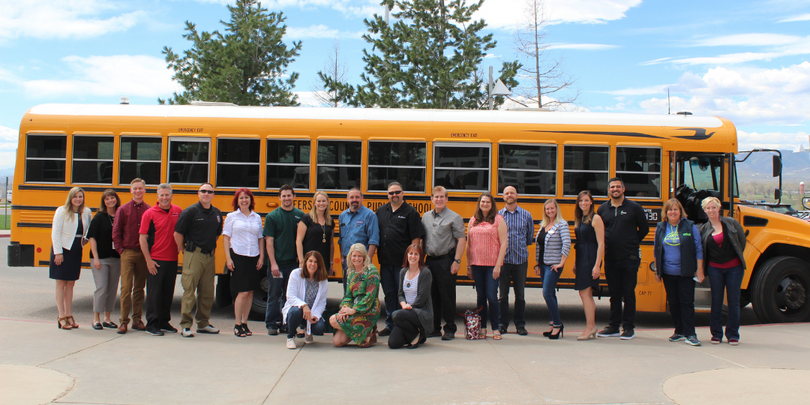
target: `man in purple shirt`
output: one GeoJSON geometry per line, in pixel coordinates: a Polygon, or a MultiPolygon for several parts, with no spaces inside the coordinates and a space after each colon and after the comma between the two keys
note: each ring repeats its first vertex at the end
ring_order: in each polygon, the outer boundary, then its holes
{"type": "Polygon", "coordinates": [[[121,258],[121,289],[120,300],[121,316],[118,334],[126,334],[130,319],[129,315],[132,310],[132,328],[136,330],[146,330],[143,318],[144,291],[146,282],[147,270],[146,262],[142,252],[139,240],[140,236],[139,231],[142,216],[150,206],[144,202],[145,183],[141,178],[136,178],[131,181],[130,191],[133,197],[131,201],[123,205],[117,210],[113,226],[113,247],[119,254],[121,258]]]}

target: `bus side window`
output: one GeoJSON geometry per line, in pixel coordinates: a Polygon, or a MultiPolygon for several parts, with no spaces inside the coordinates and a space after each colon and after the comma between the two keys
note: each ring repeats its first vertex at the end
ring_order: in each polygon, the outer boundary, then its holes
{"type": "Polygon", "coordinates": [[[155,137],[131,137],[121,136],[119,164],[119,179],[118,183],[121,185],[129,185],[132,180],[136,178],[140,178],[144,180],[147,185],[157,185],[161,183],[160,179],[160,175],[162,160],[161,154],[162,148],[162,139],[155,137]]]}
{"type": "Polygon", "coordinates": [[[550,145],[499,144],[498,173],[498,193],[502,193],[506,186],[514,186],[519,194],[538,195],[556,195],[557,145],[550,145]]]}
{"type": "Polygon", "coordinates": [[[25,182],[36,182],[59,183],[64,184],[66,175],[66,143],[67,137],[64,135],[27,135],[26,144],[25,182]]]}
{"type": "Polygon", "coordinates": [[[271,189],[276,189],[285,184],[289,184],[296,189],[310,189],[310,164],[311,140],[289,140],[267,139],[266,188],[271,189]]]}
{"type": "Polygon", "coordinates": [[[468,191],[490,191],[490,156],[491,145],[484,143],[460,143],[434,143],[434,165],[433,182],[434,186],[440,185],[449,190],[468,191]]]}
{"type": "Polygon", "coordinates": [[[74,135],[73,139],[74,145],[73,149],[72,170],[72,182],[80,184],[99,184],[112,185],[112,170],[114,154],[114,140],[112,136],[82,136],[74,135]]]}
{"type": "Polygon", "coordinates": [[[589,190],[594,197],[603,197],[607,195],[607,189],[609,177],[609,146],[564,146],[564,195],[575,196],[580,192],[584,190],[589,190]]]}
{"type": "Polygon", "coordinates": [[[217,148],[217,168],[216,187],[223,187],[240,188],[238,187],[258,188],[259,184],[260,160],[260,139],[219,138],[217,148]]]}
{"type": "Polygon", "coordinates": [[[387,191],[388,184],[395,181],[403,185],[404,191],[409,192],[424,193],[426,181],[426,142],[407,142],[369,141],[368,176],[368,191],[387,191]]]}
{"type": "Polygon", "coordinates": [[[169,151],[168,181],[171,183],[197,185],[209,181],[210,139],[194,138],[170,138],[169,151]]]}
{"type": "Polygon", "coordinates": [[[616,176],[622,179],[626,189],[626,195],[630,196],[647,197],[659,197],[660,193],[661,175],[660,171],[661,163],[661,148],[627,147],[617,147],[616,160],[616,176]]]}
{"type": "Polygon", "coordinates": [[[317,188],[324,190],[347,190],[353,187],[361,188],[361,168],[362,142],[358,141],[327,141],[318,141],[317,158],[317,188]]]}

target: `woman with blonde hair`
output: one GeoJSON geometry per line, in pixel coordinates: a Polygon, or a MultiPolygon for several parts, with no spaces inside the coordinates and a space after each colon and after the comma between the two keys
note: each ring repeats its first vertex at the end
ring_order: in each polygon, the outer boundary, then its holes
{"type": "Polygon", "coordinates": [[[579,193],[575,209],[575,234],[577,242],[575,246],[576,253],[574,266],[575,280],[575,288],[578,292],[582,301],[586,319],[586,328],[576,340],[588,340],[596,337],[597,329],[595,322],[595,304],[593,294],[598,288],[598,281],[605,249],[604,238],[604,224],[601,217],[595,213],[593,197],[590,191],[586,190],[579,193]]]}
{"type": "Polygon", "coordinates": [[[543,218],[536,238],[537,244],[535,274],[542,277],[543,295],[551,316],[550,329],[543,334],[550,339],[558,339],[563,336],[564,326],[561,321],[558,303],[555,290],[561,273],[563,269],[570,250],[570,232],[567,223],[559,212],[559,205],[555,199],[549,199],[544,203],[543,218]]]}
{"type": "Polygon", "coordinates": [[[347,255],[349,264],[346,277],[347,287],[338,313],[330,317],[330,323],[334,328],[333,344],[337,347],[342,347],[353,341],[361,347],[369,347],[376,343],[376,326],[379,316],[379,305],[378,296],[380,277],[377,268],[373,265],[364,245],[359,242],[350,247],[347,255]]]}
{"type": "Polygon", "coordinates": [[[312,208],[308,214],[304,214],[298,224],[297,229],[296,247],[299,263],[303,263],[305,252],[318,251],[322,257],[328,273],[330,275],[334,274],[333,268],[334,256],[334,221],[331,216],[330,207],[330,202],[328,194],[319,190],[314,193],[312,208]]]}
{"type": "Polygon", "coordinates": [[[113,248],[112,231],[115,217],[117,210],[121,205],[120,198],[114,190],[108,189],[102,193],[100,207],[90,223],[87,233],[91,248],[93,277],[97,288],[94,293],[93,307],[94,311],[93,329],[100,330],[105,327],[118,329],[118,325],[111,320],[111,311],[113,310],[120,277],[120,254],[113,248]],[[104,322],[100,320],[102,311],[104,315],[104,322]]]}
{"type": "Polygon", "coordinates": [[[73,187],[69,192],[65,204],[55,211],[52,227],[52,247],[49,274],[50,278],[56,280],[55,296],[58,313],[58,328],[68,330],[79,327],[72,315],[72,304],[75,281],[79,279],[81,268],[83,246],[86,242],[85,236],[91,221],[91,210],[85,206],[84,190],[79,187],[73,187]]]}

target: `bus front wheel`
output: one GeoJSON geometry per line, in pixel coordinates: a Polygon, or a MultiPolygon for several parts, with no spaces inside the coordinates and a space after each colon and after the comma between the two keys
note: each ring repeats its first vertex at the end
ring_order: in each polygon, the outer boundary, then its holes
{"type": "Polygon", "coordinates": [[[810,319],[810,302],[808,295],[810,291],[810,266],[805,262],[795,257],[787,256],[779,256],[768,259],[761,267],[755,276],[751,297],[756,316],[763,323],[803,322],[810,319]]]}
{"type": "Polygon", "coordinates": [[[250,319],[256,321],[264,321],[265,319],[267,304],[267,296],[269,288],[269,281],[267,277],[263,277],[259,287],[254,291],[251,309],[249,316],[250,319]]]}

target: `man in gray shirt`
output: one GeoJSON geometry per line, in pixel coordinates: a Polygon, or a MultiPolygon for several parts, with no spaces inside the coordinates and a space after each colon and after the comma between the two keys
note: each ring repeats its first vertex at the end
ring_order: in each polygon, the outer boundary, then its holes
{"type": "Polygon", "coordinates": [[[456,275],[460,268],[460,263],[465,251],[466,241],[463,219],[460,215],[447,208],[447,190],[441,186],[433,187],[431,199],[434,206],[434,210],[429,211],[422,216],[422,221],[425,231],[424,243],[426,256],[425,264],[430,270],[433,276],[432,291],[432,296],[434,320],[434,330],[428,337],[436,337],[441,336],[443,340],[452,340],[457,329],[455,324],[456,308],[456,275]],[[445,320],[444,334],[441,333],[441,319],[445,320]]]}

